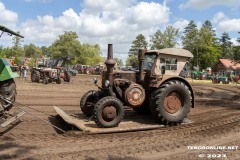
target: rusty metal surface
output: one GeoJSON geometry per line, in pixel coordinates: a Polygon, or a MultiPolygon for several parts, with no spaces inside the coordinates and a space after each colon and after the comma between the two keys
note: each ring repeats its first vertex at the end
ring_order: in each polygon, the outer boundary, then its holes
{"type": "Polygon", "coordinates": [[[134,82],[136,82],[136,79],[137,75],[135,71],[128,71],[118,70],[114,70],[113,73],[113,78],[116,79],[123,79],[128,80],[134,82]]]}
{"type": "Polygon", "coordinates": [[[107,106],[103,109],[102,113],[102,117],[104,120],[105,121],[109,122],[115,119],[117,115],[117,111],[115,107],[113,106],[107,106]]]}
{"type": "Polygon", "coordinates": [[[112,44],[108,44],[108,52],[107,61],[106,59],[105,64],[107,68],[107,75],[106,79],[110,81],[111,86],[112,86],[114,78],[113,80],[113,71],[115,63],[115,62],[113,58],[113,48],[112,44]]]}
{"type": "Polygon", "coordinates": [[[60,115],[63,119],[64,121],[70,124],[75,126],[79,129],[83,131],[86,131],[86,126],[85,128],[84,124],[80,123],[77,122],[76,119],[73,118],[66,113],[62,110],[59,108],[55,106],[54,107],[54,108],[58,115],[60,115]]]}
{"type": "MultiPolygon", "coordinates": [[[[88,117],[87,117],[82,114],[78,113],[73,114],[69,115],[58,107],[54,107],[54,108],[59,115],[68,123],[73,125],[80,129],[82,131],[88,134],[92,134],[113,133],[127,132],[136,131],[140,131],[157,129],[165,127],[164,125],[160,125],[155,123],[155,121],[152,117],[151,115],[141,115],[129,109],[125,109],[125,119],[120,123],[118,127],[110,128],[99,128],[92,119],[90,121],[88,117]]],[[[193,123],[191,120],[185,119],[184,120],[183,124],[193,123]]]]}
{"type": "Polygon", "coordinates": [[[125,99],[128,104],[132,107],[136,107],[141,105],[141,103],[142,105],[145,99],[145,91],[142,86],[141,86],[137,84],[133,83],[126,89],[125,94],[125,99]]]}
{"type": "Polygon", "coordinates": [[[164,100],[164,107],[167,112],[171,114],[173,114],[177,112],[181,107],[182,109],[183,103],[183,102],[179,94],[175,92],[171,92],[171,93],[167,95],[167,96],[164,100]]]}

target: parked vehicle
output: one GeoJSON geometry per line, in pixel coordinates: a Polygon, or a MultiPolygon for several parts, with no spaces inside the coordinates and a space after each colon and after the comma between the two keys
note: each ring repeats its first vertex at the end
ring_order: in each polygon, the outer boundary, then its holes
{"type": "Polygon", "coordinates": [[[72,58],[73,57],[65,56],[61,56],[61,57],[54,59],[52,59],[50,65],[53,67],[51,68],[57,69],[60,74],[60,78],[61,78],[66,82],[70,82],[71,78],[71,75],[66,66],[67,62],[69,62],[72,58]]]}
{"type": "Polygon", "coordinates": [[[37,82],[37,83],[41,82],[45,84],[52,83],[52,82],[56,82],[57,84],[61,84],[60,71],[59,71],[56,69],[51,68],[44,66],[40,65],[42,66],[34,67],[32,68],[31,73],[31,81],[33,82],[37,82]]]}
{"type": "Polygon", "coordinates": [[[41,65],[37,66],[39,67],[34,67],[31,72],[31,78],[32,82],[39,82],[41,81],[46,84],[49,83],[56,82],[57,84],[61,84],[62,79],[66,82],[70,82],[71,76],[71,75],[65,66],[66,62],[67,62],[71,59],[67,56],[63,56],[61,57],[44,61],[41,65]]]}
{"type": "Polygon", "coordinates": [[[69,67],[68,66],[67,70],[71,76],[77,76],[75,75],[79,72],[77,70],[73,69],[73,66],[69,67]]]}
{"type": "Polygon", "coordinates": [[[221,83],[223,84],[229,84],[230,80],[228,76],[222,75],[214,75],[212,78],[212,83],[214,84],[223,82],[221,83]]]}
{"type": "Polygon", "coordinates": [[[240,84],[240,75],[238,75],[240,74],[236,75],[230,78],[231,82],[235,83],[240,84]]]}

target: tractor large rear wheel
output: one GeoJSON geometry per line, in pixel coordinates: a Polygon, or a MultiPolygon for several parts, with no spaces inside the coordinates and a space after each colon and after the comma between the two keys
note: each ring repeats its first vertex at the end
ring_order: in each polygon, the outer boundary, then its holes
{"type": "Polygon", "coordinates": [[[120,100],[115,97],[111,96],[108,96],[101,99],[96,103],[94,108],[93,113],[94,120],[99,127],[107,128],[116,127],[122,121],[124,114],[124,107],[120,100]]]}
{"type": "Polygon", "coordinates": [[[33,70],[31,73],[31,81],[33,82],[37,82],[37,84],[40,80],[40,72],[36,70],[33,70]]]}
{"type": "Polygon", "coordinates": [[[175,80],[171,81],[169,81],[165,83],[153,92],[152,91],[151,100],[151,104],[150,108],[154,117],[161,123],[168,124],[180,124],[187,115],[192,105],[192,98],[191,93],[188,87],[182,82],[175,80]]]}
{"type": "Polygon", "coordinates": [[[95,105],[98,99],[98,94],[97,96],[98,91],[93,90],[89,90],[91,91],[86,92],[82,97],[80,101],[80,108],[81,110],[86,116],[91,117],[93,114],[94,105],[95,105]]]}
{"type": "Polygon", "coordinates": [[[0,108],[5,110],[7,111],[11,109],[13,105],[11,104],[14,103],[16,96],[17,92],[16,91],[16,87],[15,83],[13,79],[8,79],[10,80],[1,81],[0,84],[0,95],[4,98],[10,101],[10,103],[5,101],[1,99],[0,105],[2,106],[0,108]]]}

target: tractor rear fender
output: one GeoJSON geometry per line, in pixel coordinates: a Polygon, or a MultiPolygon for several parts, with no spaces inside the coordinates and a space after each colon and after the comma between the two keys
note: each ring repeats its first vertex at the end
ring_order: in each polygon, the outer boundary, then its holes
{"type": "Polygon", "coordinates": [[[157,88],[161,86],[161,85],[168,81],[171,81],[176,80],[184,83],[189,89],[191,93],[192,99],[193,97],[192,104],[192,108],[194,108],[195,99],[194,96],[194,92],[189,82],[185,79],[179,76],[176,77],[176,76],[171,77],[173,76],[168,77],[170,76],[165,76],[159,81],[157,82],[159,83],[154,84],[154,86],[152,87],[157,88]]]}
{"type": "Polygon", "coordinates": [[[17,72],[13,72],[11,68],[12,66],[12,65],[9,60],[5,59],[0,59],[0,81],[4,81],[9,79],[19,77],[19,76],[17,72]]]}

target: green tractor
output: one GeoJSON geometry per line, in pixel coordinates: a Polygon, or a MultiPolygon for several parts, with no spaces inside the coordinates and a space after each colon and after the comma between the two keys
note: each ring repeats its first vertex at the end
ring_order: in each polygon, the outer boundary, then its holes
{"type": "MultiPolygon", "coordinates": [[[[14,78],[19,77],[18,73],[14,72],[14,68],[8,59],[0,58],[0,120],[1,122],[5,120],[7,118],[7,114],[10,109],[11,109],[13,105],[12,105],[15,100],[17,92],[16,91],[16,86],[14,80],[14,78]]],[[[1,38],[4,32],[9,33],[7,34],[11,36],[14,35],[23,38],[25,38],[24,37],[13,31],[5,27],[0,25],[0,31],[2,32],[0,35],[1,38]]]]}

